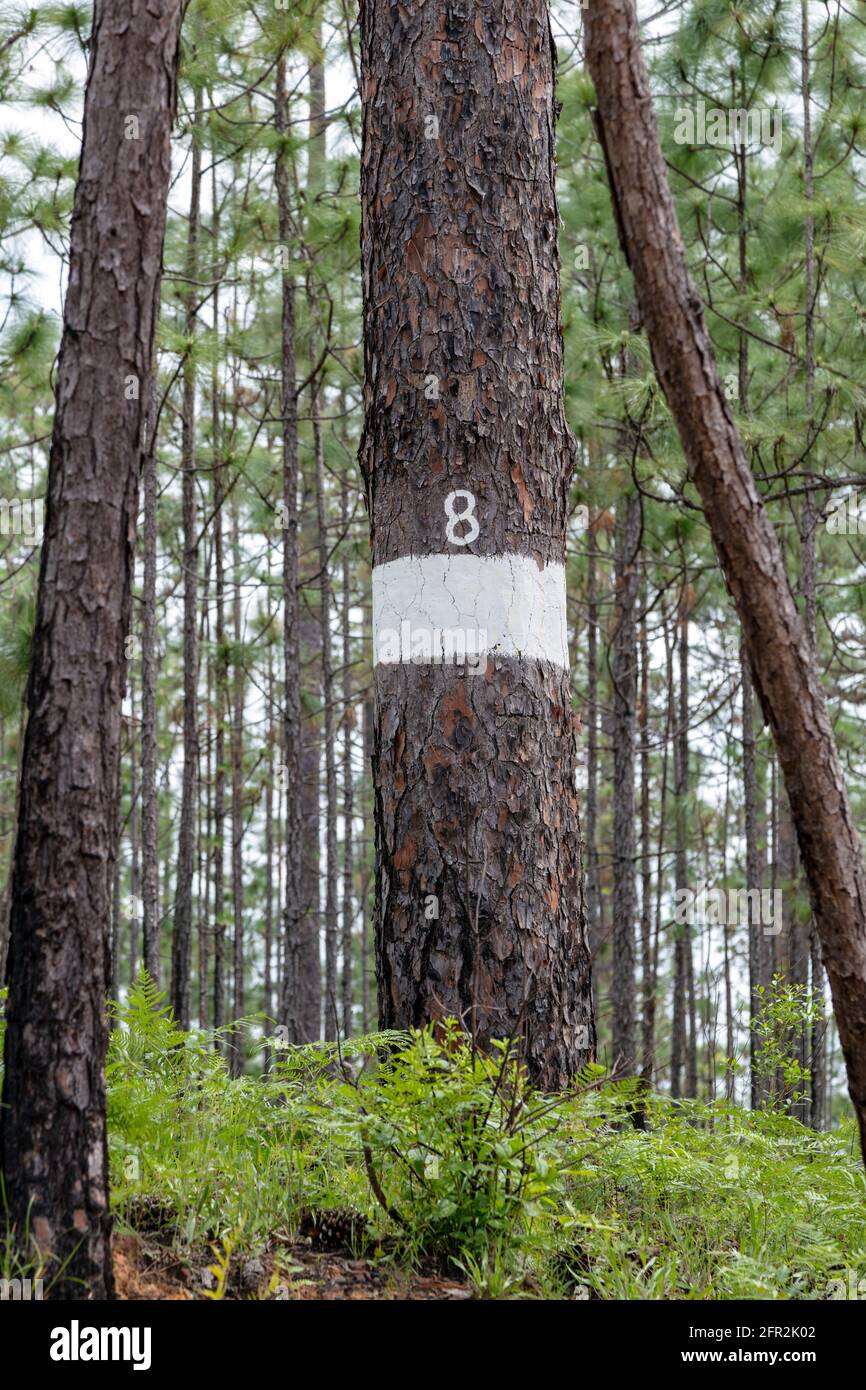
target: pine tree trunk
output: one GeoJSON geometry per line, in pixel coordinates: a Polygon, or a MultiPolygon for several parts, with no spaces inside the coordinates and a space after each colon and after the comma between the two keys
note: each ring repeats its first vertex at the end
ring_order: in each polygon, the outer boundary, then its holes
{"type": "Polygon", "coordinates": [[[530,1074],[544,1088],[565,1086],[595,1048],[576,795],[575,735],[568,670],[563,569],[573,447],[563,411],[554,143],[554,53],[546,0],[487,0],[442,14],[433,5],[400,9],[381,0],[365,0],[361,14],[364,116],[362,164],[362,253],[365,306],[366,420],[362,451],[373,551],[376,716],[377,956],[380,1020],[385,1027],[406,1027],[448,1014],[460,1017],[482,1047],[492,1038],[521,1034],[530,1074]],[[467,643],[469,663],[433,658],[467,643]]]}
{"type": "MultiPolygon", "coordinates": [[[[273,974],[273,907],[274,885],[274,754],[276,729],[273,722],[274,698],[273,647],[268,644],[267,703],[267,753],[265,773],[265,886],[263,995],[262,1010],[265,1020],[265,1034],[271,1033],[273,974]]],[[[270,1063],[270,1050],[266,1046],[264,1056],[264,1071],[268,1070],[270,1063]]]]}
{"type": "MultiPolygon", "coordinates": [[[[371,1022],[370,992],[371,982],[371,969],[368,924],[370,918],[369,905],[370,892],[374,874],[369,871],[371,845],[367,834],[365,834],[365,881],[362,899],[362,919],[360,949],[360,963],[362,986],[362,1029],[365,1034],[369,1031],[371,1022]]],[[[365,800],[365,826],[372,827],[375,808],[374,765],[373,758],[375,713],[373,701],[368,698],[363,702],[363,753],[365,800]]]]}
{"type": "Polygon", "coordinates": [[[286,82],[286,58],[282,54],[277,63],[275,125],[281,140],[275,164],[280,243],[283,258],[281,335],[282,541],[283,649],[284,678],[282,743],[284,775],[282,781],[285,798],[285,892],[283,904],[283,967],[280,991],[279,1019],[292,1045],[304,1041],[303,968],[301,701],[298,587],[299,574],[298,551],[299,529],[298,506],[297,408],[295,345],[295,297],[293,273],[289,263],[289,249],[292,243],[291,192],[287,143],[290,137],[290,120],[286,82]]]}
{"type": "MultiPolygon", "coordinates": [[[[677,805],[677,839],[678,881],[683,887],[688,885],[687,827],[688,821],[688,802],[690,791],[689,766],[690,693],[689,688],[689,619],[691,603],[691,592],[688,580],[688,571],[684,568],[684,587],[680,617],[679,664],[679,704],[677,734],[679,746],[679,778],[676,789],[677,805]]],[[[682,938],[683,964],[685,985],[687,1021],[685,1096],[692,1099],[697,1098],[697,1027],[694,970],[694,954],[691,924],[687,921],[682,938]]]]}
{"type": "Polygon", "coordinates": [[[141,789],[138,780],[138,769],[136,727],[136,682],[131,674],[129,682],[130,701],[132,716],[132,735],[130,741],[130,803],[129,832],[131,851],[130,895],[131,899],[129,918],[129,954],[127,978],[131,984],[138,971],[141,880],[139,818],[139,798],[141,789]]]}
{"type": "Polygon", "coordinates": [[[341,533],[343,549],[341,606],[343,737],[343,838],[342,915],[342,979],[341,983],[343,1036],[348,1037],[352,1034],[353,976],[354,867],[353,848],[354,788],[352,759],[354,719],[350,610],[351,604],[350,490],[348,473],[344,471],[341,480],[341,533]]]}
{"type": "MultiPolygon", "coordinates": [[[[815,309],[814,194],[814,159],[811,118],[810,34],[808,0],[801,0],[801,68],[803,103],[804,195],[808,206],[804,221],[805,335],[806,409],[811,434],[814,423],[815,352],[814,347],[815,309]]],[[[825,1032],[823,967],[819,937],[813,917],[808,927],[811,976],[811,993],[817,1012],[811,1031],[809,1053],[811,1075],[809,1121],[813,1128],[820,1131],[825,1127],[827,1075],[824,1042],[825,1032]]],[[[807,486],[801,520],[801,588],[804,600],[806,626],[817,662],[817,621],[816,532],[820,516],[813,489],[807,486]]],[[[808,453],[804,465],[808,468],[808,453]]]]}
{"type": "Polygon", "coordinates": [[[641,847],[641,911],[640,920],[642,999],[641,1022],[641,1075],[647,1087],[652,1088],[655,1063],[655,1025],[656,983],[653,958],[651,929],[652,917],[651,860],[651,800],[649,704],[649,650],[646,609],[647,605],[646,584],[644,584],[639,638],[640,650],[640,675],[639,726],[641,781],[640,801],[641,847]]]}
{"type": "Polygon", "coordinates": [[[335,699],[336,689],[333,670],[331,619],[332,608],[327,497],[325,485],[324,454],[320,415],[320,385],[314,381],[312,389],[312,417],[314,448],[319,570],[319,608],[325,765],[325,824],[326,860],[324,926],[325,930],[325,990],[324,1039],[335,1040],[339,1030],[337,967],[338,963],[339,931],[337,894],[338,878],[337,842],[337,777],[335,699]]]}
{"type": "Polygon", "coordinates": [[[598,602],[598,549],[597,528],[594,522],[588,533],[587,586],[587,790],[585,828],[587,865],[586,878],[587,928],[592,970],[593,1008],[598,1011],[598,974],[596,964],[602,945],[603,936],[598,856],[599,697],[598,658],[599,609],[598,602]]]}
{"type": "MultiPolygon", "coordinates": [[[[156,594],[158,527],[158,497],[156,439],[157,427],[156,412],[152,409],[143,472],[144,511],[143,530],[142,659],[142,873],[143,966],[156,986],[160,983],[160,929],[157,764],[158,757],[156,691],[158,668],[156,594]]],[[[151,393],[151,404],[155,403],[155,393],[151,393]]]]}
{"type": "MultiPolygon", "coordinates": [[[[236,1025],[245,1013],[245,952],[243,858],[243,731],[245,682],[241,602],[241,559],[239,503],[235,494],[232,504],[232,558],[234,574],[233,614],[232,713],[230,746],[231,764],[231,791],[233,946],[233,1020],[236,1025]]],[[[245,1059],[243,1029],[235,1031],[231,1057],[231,1071],[235,1077],[243,1074],[245,1059]]]]}
{"type": "Polygon", "coordinates": [[[616,604],[611,668],[613,685],[614,753],[613,899],[612,1056],[617,1071],[626,1075],[636,1070],[635,1021],[635,924],[637,912],[635,872],[636,854],[635,827],[635,742],[637,699],[637,640],[636,613],[639,583],[640,499],[632,492],[621,499],[617,507],[615,572],[616,604]]]}
{"type": "Polygon", "coordinates": [[[112,1297],[104,1070],[111,881],[117,845],[117,770],[125,667],[124,642],[130,624],[133,553],[145,414],[150,400],[181,16],[178,0],[153,0],[146,8],[117,0],[110,6],[97,2],[91,38],[81,157],[70,235],[70,271],[57,376],[57,401],[49,465],[48,496],[30,674],[19,822],[13,874],[8,1006],[0,1139],[8,1216],[23,1256],[27,1231],[55,1265],[54,1297],[72,1299],[112,1297]]]}
{"type": "Polygon", "coordinates": [[[586,13],[587,55],[596,90],[611,188],[659,380],[677,425],[692,479],[697,487],[727,584],[735,602],[761,705],[774,737],[792,811],[831,988],[851,1093],[866,1161],[866,861],[852,813],[812,649],[789,588],[779,544],[757,490],[722,390],[697,293],[690,279],[658,135],[632,0],[596,0],[586,13]]]}
{"type": "MultiPolygon", "coordinates": [[[[320,956],[320,746],[319,717],[310,706],[317,707],[321,699],[320,673],[321,667],[321,625],[315,612],[303,611],[299,623],[301,650],[304,655],[304,700],[308,710],[303,719],[301,749],[301,804],[302,826],[301,903],[302,909],[299,964],[300,1002],[302,1026],[301,1041],[314,1041],[322,1038],[322,986],[320,956]]],[[[309,511],[309,492],[305,490],[304,513],[309,511]]]]}
{"type": "MultiPolygon", "coordinates": [[[[184,593],[183,644],[183,771],[173,932],[170,1001],[176,1021],[186,1031],[190,1023],[190,975],[193,928],[193,886],[195,871],[195,827],[198,796],[198,563],[198,523],[196,501],[196,380],[192,341],[195,331],[196,289],[190,286],[186,296],[185,332],[188,340],[183,372],[181,466],[182,489],[184,593]]],[[[195,117],[192,132],[192,161],[190,203],[185,268],[188,281],[197,279],[201,181],[201,91],[197,88],[195,117]]]]}

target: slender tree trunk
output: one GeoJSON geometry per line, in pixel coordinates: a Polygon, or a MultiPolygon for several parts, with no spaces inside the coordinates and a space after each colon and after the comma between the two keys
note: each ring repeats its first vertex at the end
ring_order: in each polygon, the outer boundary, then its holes
{"type": "MultiPolygon", "coordinates": [[[[232,501],[232,558],[234,574],[233,597],[232,717],[230,746],[231,760],[232,895],[233,919],[233,1016],[236,1025],[245,1011],[245,952],[243,858],[244,809],[243,798],[243,729],[245,682],[241,598],[241,557],[239,503],[235,494],[232,501]]],[[[235,1033],[231,1056],[232,1075],[239,1076],[244,1072],[244,1032],[239,1028],[235,1033]]]]}
{"type": "Polygon", "coordinates": [[[138,970],[140,906],[141,894],[141,858],[139,824],[139,804],[140,788],[138,778],[136,696],[136,682],[130,672],[129,683],[131,713],[130,764],[130,806],[129,827],[130,849],[130,874],[129,953],[127,977],[132,984],[138,970]]]}
{"type": "Polygon", "coordinates": [[[747,890],[748,894],[748,950],[750,1001],[749,1014],[750,1048],[750,1085],[751,1105],[754,1110],[761,1104],[761,1094],[756,1068],[757,1038],[755,1022],[762,1003],[761,987],[765,984],[763,964],[763,928],[759,913],[754,913],[752,893],[761,891],[763,878],[761,865],[756,744],[754,721],[754,700],[751,670],[744,643],[740,653],[742,716],[743,774],[747,890]]]}
{"type": "Polygon", "coordinates": [[[57,376],[57,399],[49,466],[48,497],[29,683],[20,813],[13,874],[8,1004],[0,1143],[8,1217],[23,1255],[29,1232],[59,1276],[53,1294],[70,1299],[112,1297],[104,1070],[111,881],[117,845],[117,771],[125,665],[124,642],[130,623],[133,553],[145,413],[150,399],[181,18],[178,0],[153,0],[146,8],[117,0],[110,7],[97,2],[91,36],[81,158],[70,235],[70,271],[57,376]]]}
{"type": "Polygon", "coordinates": [[[112,889],[110,947],[110,987],[109,994],[112,1001],[117,1002],[119,985],[121,897],[123,826],[123,752],[122,747],[118,757],[118,766],[116,800],[117,836],[112,889]]]}
{"type": "MultiPolygon", "coordinates": [[[[195,832],[199,769],[198,722],[198,522],[196,502],[196,376],[193,344],[196,322],[196,289],[191,284],[186,295],[185,333],[188,341],[183,373],[181,466],[182,490],[184,591],[183,650],[183,771],[173,935],[170,1001],[177,1024],[186,1031],[190,1023],[190,975],[193,926],[193,887],[195,872],[195,832]]],[[[195,116],[192,131],[192,170],[185,270],[188,281],[197,280],[201,182],[201,92],[197,89],[195,116]]]]}
{"type": "MultiPolygon", "coordinates": [[[[677,804],[677,849],[679,882],[684,885],[688,884],[687,830],[690,787],[689,774],[689,738],[690,716],[689,667],[689,623],[691,600],[688,572],[684,567],[684,581],[680,619],[679,664],[679,702],[677,736],[679,747],[679,779],[676,790],[677,804]]],[[[686,1049],[685,1096],[692,1099],[697,1098],[697,1028],[694,971],[694,955],[691,924],[687,921],[682,938],[683,959],[688,1027],[686,1049]]]]}
{"type": "Polygon", "coordinates": [[[637,700],[637,640],[636,613],[639,588],[640,499],[631,492],[618,503],[616,527],[616,607],[611,668],[613,688],[614,750],[613,902],[612,1055],[617,1071],[627,1074],[634,1071],[636,1064],[635,1023],[635,922],[637,916],[635,814],[635,743],[637,700]]]}
{"type": "Polygon", "coordinates": [[[331,620],[332,606],[327,499],[325,483],[324,453],[320,414],[320,387],[316,381],[312,389],[312,417],[314,448],[319,570],[319,607],[325,763],[325,817],[326,863],[324,924],[325,928],[325,1003],[324,1036],[326,1040],[336,1039],[338,1032],[338,983],[337,976],[339,933],[337,892],[338,881],[337,834],[337,763],[335,705],[336,690],[333,667],[331,620]]]}
{"type": "Polygon", "coordinates": [[[593,1012],[598,1010],[598,972],[595,965],[602,946],[601,895],[599,876],[598,844],[599,708],[598,655],[599,609],[598,602],[598,550],[597,527],[593,522],[588,533],[587,588],[587,788],[585,837],[587,861],[586,887],[588,939],[592,965],[593,1012]]]}
{"type": "Polygon", "coordinates": [[[866,861],[852,813],[812,648],[789,588],[779,544],[759,495],[723,394],[698,295],[690,278],[666,174],[632,0],[596,0],[586,14],[587,54],[598,98],[604,148],[615,205],[659,379],[680,434],[691,477],[697,487],[726,580],[739,615],[762,709],[771,727],[787,789],[827,969],[864,1156],[866,1161],[866,861]]]}
{"type": "Polygon", "coordinates": [[[381,1023],[402,1028],[447,1014],[460,1016],[482,1047],[492,1038],[520,1034],[530,1074],[544,1088],[562,1087],[595,1050],[576,791],[576,755],[565,624],[564,567],[569,482],[575,454],[563,411],[554,142],[554,53],[546,0],[481,0],[470,10],[453,6],[445,23],[434,5],[398,9],[382,0],[367,0],[361,11],[364,117],[362,164],[362,252],[365,307],[365,432],[361,450],[373,547],[376,699],[377,963],[381,1023]],[[465,665],[452,659],[454,630],[471,653],[465,665]]]}
{"type": "Polygon", "coordinates": [[[354,868],[353,851],[354,789],[352,757],[355,716],[353,697],[351,629],[350,617],[351,601],[350,496],[348,472],[344,470],[341,480],[341,533],[343,549],[341,606],[343,735],[343,858],[342,903],[342,1023],[344,1037],[349,1037],[352,1032],[353,973],[354,868]]]}
{"type": "MultiPolygon", "coordinates": [[[[364,1034],[369,1031],[371,1019],[370,997],[371,972],[368,928],[370,884],[374,874],[368,873],[364,891],[360,948],[360,964],[362,984],[362,1026],[364,1034]]],[[[365,825],[371,826],[375,809],[374,764],[373,759],[375,719],[373,699],[365,699],[363,706],[364,785],[367,789],[368,797],[365,816],[365,825]]],[[[368,866],[370,862],[369,839],[364,838],[368,866]]]]}
{"type": "MultiPolygon", "coordinates": [[[[801,71],[803,102],[804,192],[807,209],[804,221],[805,337],[806,409],[810,433],[814,430],[815,334],[814,159],[811,116],[810,34],[808,0],[801,0],[801,71]]],[[[813,916],[808,926],[811,975],[811,994],[818,1011],[811,1030],[809,1051],[811,1076],[809,1122],[813,1128],[820,1131],[825,1127],[827,1075],[824,1042],[826,1027],[824,1004],[824,974],[819,936],[813,916]]],[[[804,600],[806,626],[812,645],[814,657],[818,662],[817,639],[816,533],[820,515],[813,489],[807,486],[801,520],[801,588],[804,600]]]]}
{"type": "MultiPolygon", "coordinates": [[[[266,1034],[271,1032],[270,1020],[272,1016],[273,899],[274,889],[274,809],[273,805],[275,729],[273,721],[274,695],[273,650],[269,642],[268,650],[267,709],[268,733],[265,779],[265,872],[264,957],[263,998],[262,1010],[266,1021],[265,1028],[266,1034]]],[[[264,1070],[268,1070],[270,1063],[270,1049],[265,1047],[264,1070]]]]}
{"type": "MultiPolygon", "coordinates": [[[[735,1095],[735,1080],[734,1053],[735,1047],[732,966],[732,947],[731,924],[726,921],[723,930],[724,985],[725,993],[726,1049],[725,1096],[727,1102],[733,1104],[735,1095]]],[[[730,816],[731,766],[730,751],[734,736],[733,725],[736,716],[732,709],[732,727],[726,744],[725,763],[725,792],[722,835],[721,864],[723,880],[727,878],[728,853],[728,832],[730,816]]]]}
{"type": "MultiPolygon", "coordinates": [[[[688,739],[681,738],[683,713],[678,701],[672,648],[668,669],[669,679],[669,723],[673,731],[674,855],[677,890],[689,889],[687,859],[685,790],[687,783],[688,739]]],[[[684,1094],[684,1078],[688,1048],[687,1019],[686,933],[691,931],[687,924],[677,923],[675,927],[671,1060],[671,1096],[678,1099],[684,1094]]],[[[682,672],[682,646],[674,637],[674,646],[680,652],[680,676],[682,672]]],[[[675,625],[675,633],[682,633],[681,613],[675,625]]]]}
{"type": "MultiPolygon", "coordinates": [[[[215,588],[215,748],[213,870],[213,1026],[216,1033],[215,1047],[222,1051],[223,1044],[219,1034],[225,1023],[226,984],[225,979],[225,730],[228,705],[227,679],[228,673],[225,621],[225,571],[223,530],[224,482],[224,464],[222,458],[222,429],[220,385],[217,369],[214,365],[211,382],[213,469],[213,533],[215,588]]],[[[216,186],[214,182],[213,201],[214,205],[213,224],[214,258],[216,262],[219,244],[219,224],[216,186]]],[[[219,330],[218,286],[214,295],[214,322],[219,330]]]]}
{"type": "Polygon", "coordinates": [[[285,804],[285,892],[283,912],[283,963],[279,1016],[292,1045],[306,1040],[303,995],[303,926],[302,871],[303,846],[301,745],[301,700],[298,586],[299,575],[298,548],[299,541],[296,366],[295,357],[295,295],[293,275],[289,260],[292,234],[289,162],[290,117],[286,84],[286,57],[281,54],[277,65],[275,123],[280,138],[275,167],[281,254],[283,258],[281,338],[281,428],[282,442],[283,616],[284,710],[282,730],[285,804]]]}
{"type": "MultiPolygon", "coordinates": [[[[156,412],[153,408],[143,468],[144,518],[143,538],[144,542],[142,612],[142,908],[143,918],[143,966],[156,986],[160,984],[160,931],[157,762],[158,753],[157,734],[156,689],[158,669],[156,595],[158,512],[156,438],[157,430],[156,412]]],[[[155,405],[155,391],[150,398],[155,405]]]]}
{"type": "MultiPolygon", "coordinates": [[[[210,943],[212,934],[213,911],[212,907],[213,885],[210,865],[214,832],[213,779],[214,735],[213,721],[214,701],[213,641],[208,615],[207,628],[207,642],[208,654],[206,680],[207,684],[207,735],[205,769],[205,835],[199,843],[199,876],[203,889],[203,899],[198,916],[198,1012],[199,1028],[206,1029],[208,1025],[210,943]]],[[[205,600],[209,615],[211,596],[210,574],[208,577],[205,600]]]]}
{"type": "MultiPolygon", "coordinates": [[[[315,1041],[322,1037],[322,987],[320,953],[320,744],[319,717],[315,710],[321,701],[321,626],[317,613],[307,610],[302,613],[299,623],[301,649],[306,659],[304,700],[309,708],[302,722],[301,768],[302,861],[301,870],[301,897],[302,913],[299,963],[302,1029],[301,1041],[315,1041]]],[[[310,493],[305,489],[303,504],[304,513],[309,515],[310,493]]]]}
{"type": "Polygon", "coordinates": [[[647,1088],[652,1088],[655,1060],[655,1004],[656,984],[653,960],[651,929],[652,917],[651,860],[651,798],[649,701],[650,697],[649,674],[649,646],[647,632],[647,597],[645,584],[642,598],[643,610],[640,623],[640,675],[639,726],[641,781],[640,801],[641,847],[641,911],[640,920],[642,999],[641,1022],[641,1073],[647,1088]]]}

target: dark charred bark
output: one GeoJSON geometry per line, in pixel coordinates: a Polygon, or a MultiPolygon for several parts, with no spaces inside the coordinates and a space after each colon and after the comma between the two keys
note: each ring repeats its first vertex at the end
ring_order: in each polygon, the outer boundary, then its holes
{"type": "MultiPolygon", "coordinates": [[[[545,0],[484,0],[469,9],[365,0],[361,13],[364,117],[362,187],[366,421],[362,452],[375,569],[399,560],[501,557],[512,581],[527,560],[538,574],[564,563],[569,482],[575,454],[563,411],[554,143],[554,52],[545,0]],[[454,519],[474,512],[475,526],[454,519]]],[[[521,1034],[531,1076],[544,1088],[564,1087],[595,1048],[581,867],[574,722],[567,665],[509,650],[488,652],[474,675],[458,664],[376,664],[377,965],[382,1025],[405,1028],[448,1014],[462,1017],[482,1046],[493,1037],[521,1034]]],[[[491,602],[482,577],[477,603],[491,602]]]]}
{"type": "Polygon", "coordinates": [[[70,237],[70,272],[59,361],[46,516],[30,674],[19,822],[13,877],[8,1011],[2,1117],[2,1162],[9,1219],[23,1255],[28,1231],[59,1276],[52,1294],[71,1299],[112,1296],[104,1069],[111,880],[117,845],[117,770],[125,668],[124,641],[130,622],[133,555],[145,412],[150,399],[181,18],[179,0],[154,0],[146,7],[119,1],[95,6],[80,163],[70,237]]]}
{"type": "Polygon", "coordinates": [[[700,496],[726,581],[737,608],[761,706],[773,734],[787,790],[829,979],[863,1151],[866,1160],[866,861],[853,817],[811,644],[790,591],[779,545],[760,497],[722,391],[699,297],[690,279],[660,144],[632,0],[596,0],[586,13],[587,54],[598,97],[601,128],[614,201],[659,380],[677,424],[692,479],[700,496]]]}

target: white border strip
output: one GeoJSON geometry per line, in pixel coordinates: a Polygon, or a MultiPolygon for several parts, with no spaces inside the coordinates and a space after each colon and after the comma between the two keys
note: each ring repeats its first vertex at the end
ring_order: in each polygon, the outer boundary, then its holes
{"type": "Polygon", "coordinates": [[[372,568],[374,663],[378,665],[409,664],[477,664],[489,654],[548,663],[568,670],[565,569],[560,563],[540,567],[531,557],[515,554],[493,556],[437,554],[401,558],[372,568]]]}

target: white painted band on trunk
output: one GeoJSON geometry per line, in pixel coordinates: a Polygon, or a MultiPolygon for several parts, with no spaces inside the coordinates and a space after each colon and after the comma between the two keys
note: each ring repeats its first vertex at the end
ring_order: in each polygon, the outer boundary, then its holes
{"type": "Polygon", "coordinates": [[[467,554],[435,554],[424,556],[407,556],[372,568],[374,664],[450,664],[485,665],[487,654],[545,661],[568,670],[565,569],[560,563],[541,567],[532,558],[517,554],[482,556],[467,554]]]}

